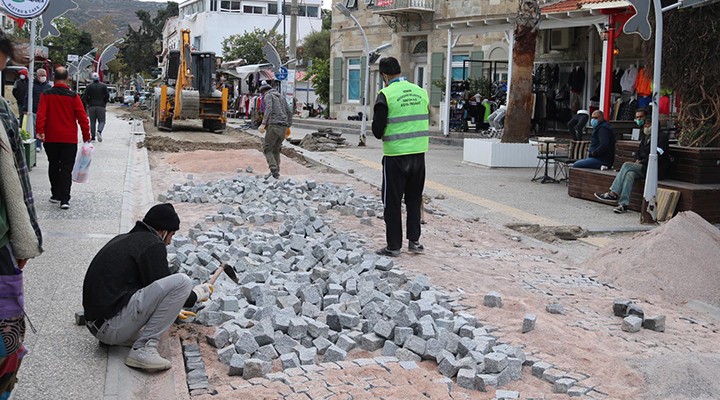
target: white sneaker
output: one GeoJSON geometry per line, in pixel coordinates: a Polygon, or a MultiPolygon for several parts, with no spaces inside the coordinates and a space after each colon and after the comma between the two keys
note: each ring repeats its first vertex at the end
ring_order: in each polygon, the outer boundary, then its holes
{"type": "Polygon", "coordinates": [[[125,364],[130,367],[141,369],[152,372],[153,371],[157,371],[166,370],[171,368],[171,362],[168,360],[160,356],[157,349],[156,344],[151,341],[144,346],[138,349],[131,349],[126,359],[125,364]]]}
{"type": "Polygon", "coordinates": [[[98,131],[96,135],[98,142],[102,142],[103,140],[102,136],[102,132],[100,131],[98,131]]]}

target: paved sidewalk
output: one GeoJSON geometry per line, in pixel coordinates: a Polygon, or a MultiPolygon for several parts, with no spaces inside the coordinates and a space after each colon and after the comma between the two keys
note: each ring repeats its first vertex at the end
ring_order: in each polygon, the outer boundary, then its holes
{"type": "Polygon", "coordinates": [[[25,269],[25,301],[27,313],[38,334],[33,334],[28,326],[25,344],[29,351],[21,367],[19,384],[13,398],[38,400],[51,399],[102,399],[105,389],[108,349],[99,346],[98,341],[91,336],[85,327],[74,325],[74,313],[82,308],[82,285],[86,268],[98,250],[120,231],[124,187],[130,140],[129,125],[109,111],[107,125],[103,133],[104,143],[95,143],[96,148],[93,157],[89,182],[84,184],[73,184],[70,210],[61,210],[58,205],[49,203],[50,189],[47,174],[47,158],[44,152],[38,153],[38,164],[30,173],[41,228],[43,233],[45,253],[35,260],[31,260],[25,269]]]}

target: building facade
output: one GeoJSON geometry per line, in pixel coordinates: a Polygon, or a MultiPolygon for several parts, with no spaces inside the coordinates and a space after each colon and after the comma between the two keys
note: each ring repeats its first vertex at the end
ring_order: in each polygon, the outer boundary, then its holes
{"type": "MultiPolygon", "coordinates": [[[[269,31],[278,22],[278,18],[283,20],[277,29],[277,33],[285,33],[286,45],[289,45],[290,31],[290,5],[287,1],[279,13],[278,1],[269,0],[186,0],[179,5],[179,14],[178,23],[179,29],[191,29],[191,43],[196,50],[207,52],[213,52],[219,56],[223,55],[221,44],[224,39],[232,35],[250,32],[257,28],[269,31]]],[[[311,32],[321,30],[322,26],[321,12],[322,0],[305,0],[298,3],[297,38],[298,44],[311,32]]]]}

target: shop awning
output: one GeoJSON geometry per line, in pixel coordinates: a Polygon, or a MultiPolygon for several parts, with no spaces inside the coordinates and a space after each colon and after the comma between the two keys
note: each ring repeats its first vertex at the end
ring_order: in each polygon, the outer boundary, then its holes
{"type": "Polygon", "coordinates": [[[235,68],[234,76],[244,79],[249,75],[259,73],[262,75],[262,79],[267,80],[274,80],[274,73],[272,70],[272,65],[268,63],[263,64],[257,64],[240,66],[235,68]]]}

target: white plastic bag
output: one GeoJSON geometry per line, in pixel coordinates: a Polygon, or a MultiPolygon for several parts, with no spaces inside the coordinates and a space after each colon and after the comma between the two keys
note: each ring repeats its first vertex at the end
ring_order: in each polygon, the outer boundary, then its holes
{"type": "Polygon", "coordinates": [[[89,169],[92,159],[92,153],[94,150],[94,146],[89,143],[84,143],[79,150],[76,159],[72,172],[72,181],[79,183],[83,183],[87,182],[89,173],[89,169]]]}

